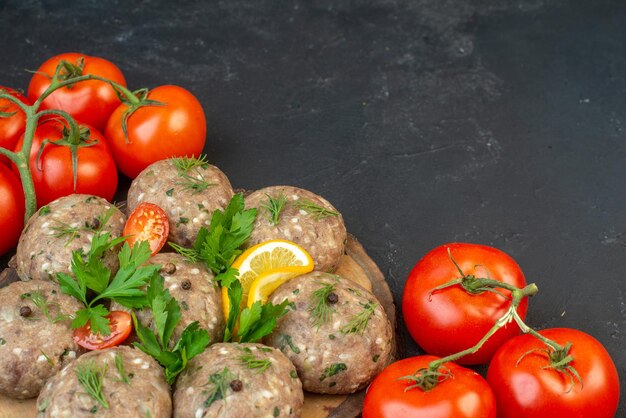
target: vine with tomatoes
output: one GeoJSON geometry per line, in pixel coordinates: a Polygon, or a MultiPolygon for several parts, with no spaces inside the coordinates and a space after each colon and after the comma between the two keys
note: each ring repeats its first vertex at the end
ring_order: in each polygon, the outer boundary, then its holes
{"type": "Polygon", "coordinates": [[[616,368],[609,354],[599,341],[579,330],[564,328],[547,329],[538,331],[526,324],[527,300],[539,292],[536,283],[527,284],[520,268],[512,258],[495,248],[473,244],[454,243],[437,247],[426,255],[415,265],[406,282],[402,302],[403,315],[411,336],[428,354],[401,360],[386,368],[369,387],[365,400],[363,418],[418,417],[441,418],[465,417],[472,418],[543,418],[579,417],[612,418],[617,410],[619,398],[619,379],[616,368]],[[486,379],[464,365],[488,364],[486,379]]]}
{"type": "Polygon", "coordinates": [[[153,162],[170,157],[199,156],[205,146],[206,122],[201,104],[190,92],[181,87],[170,85],[159,86],[150,90],[144,88],[129,90],[121,70],[109,60],[76,53],[65,53],[50,58],[33,73],[25,96],[16,89],[0,86],[0,203],[4,209],[0,219],[0,226],[5,232],[0,239],[0,256],[15,246],[24,224],[38,208],[60,197],[75,193],[96,195],[112,201],[118,184],[118,171],[131,178],[153,162]]]}

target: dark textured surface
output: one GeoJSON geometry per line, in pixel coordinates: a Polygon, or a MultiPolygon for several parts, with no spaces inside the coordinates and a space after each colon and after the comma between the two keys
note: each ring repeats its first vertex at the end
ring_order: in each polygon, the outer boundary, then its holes
{"type": "MultiPolygon", "coordinates": [[[[111,58],[123,70],[131,87],[179,84],[194,92],[203,103],[209,124],[206,150],[211,161],[226,172],[234,186],[251,189],[274,184],[292,184],[323,194],[344,214],[348,227],[383,270],[399,302],[404,281],[413,264],[432,247],[453,240],[495,245],[517,259],[529,281],[537,282],[541,291],[530,303],[529,322],[536,327],[576,327],[603,341],[624,378],[626,371],[626,288],[624,281],[626,246],[626,163],[624,121],[626,117],[626,5],[623,1],[455,0],[378,1],[229,1],[217,2],[109,2],[85,1],[70,7],[67,2],[0,1],[0,26],[2,30],[0,84],[26,89],[30,76],[22,70],[35,68],[48,57],[66,50],[111,58]]],[[[626,400],[622,400],[618,416],[626,416],[626,400]]],[[[406,355],[418,351],[406,340],[406,355]]]]}

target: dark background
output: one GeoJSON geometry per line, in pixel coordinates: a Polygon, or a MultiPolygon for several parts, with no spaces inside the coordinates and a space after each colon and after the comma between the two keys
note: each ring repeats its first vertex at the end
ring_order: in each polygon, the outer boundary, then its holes
{"type": "MultiPolygon", "coordinates": [[[[328,198],[344,215],[349,231],[357,237],[386,275],[398,304],[409,269],[429,250],[445,242],[460,241],[493,245],[510,254],[521,266],[528,280],[538,283],[541,292],[530,303],[528,322],[537,328],[574,327],[593,335],[607,347],[623,379],[626,374],[626,193],[623,187],[626,173],[626,5],[625,1],[459,0],[313,1],[132,2],[0,1],[0,85],[26,89],[31,71],[56,53],[72,51],[109,58],[121,68],[133,89],[175,83],[192,91],[203,103],[208,123],[206,152],[210,160],[227,174],[235,187],[253,189],[276,184],[289,184],[309,189],[328,198]]],[[[419,352],[399,323],[405,356],[419,352]]],[[[626,415],[625,384],[617,417],[626,415]]]]}

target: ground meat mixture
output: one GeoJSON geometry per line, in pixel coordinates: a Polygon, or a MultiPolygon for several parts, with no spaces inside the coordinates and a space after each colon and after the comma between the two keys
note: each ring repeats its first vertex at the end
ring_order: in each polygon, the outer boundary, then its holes
{"type": "Polygon", "coordinates": [[[213,213],[217,209],[224,209],[233,195],[233,190],[229,181],[223,172],[214,166],[197,160],[181,158],[175,158],[156,162],[146,168],[134,179],[129,189],[127,202],[129,213],[142,202],[147,202],[155,204],[162,208],[167,214],[170,224],[170,231],[169,240],[183,246],[189,247],[194,241],[201,226],[208,227],[213,213]]]}
{"type": "Polygon", "coordinates": [[[288,281],[276,290],[270,298],[271,303],[277,304],[287,299],[291,302],[291,310],[280,319],[273,333],[264,340],[266,344],[278,348],[287,355],[296,367],[305,390],[318,393],[345,394],[354,392],[366,386],[390,361],[392,346],[392,328],[382,306],[375,296],[354,282],[336,275],[320,272],[313,272],[288,281]]]}
{"type": "Polygon", "coordinates": [[[258,212],[254,229],[249,240],[246,245],[251,246],[267,240],[276,239],[283,239],[295,242],[306,250],[311,256],[314,261],[316,270],[327,271],[333,271],[337,267],[344,252],[347,234],[343,218],[339,212],[325,199],[309,191],[289,186],[273,186],[255,191],[245,198],[245,204],[247,208],[257,208],[258,212]],[[272,220],[272,212],[267,208],[272,204],[271,199],[275,202],[283,201],[284,205],[277,218],[272,220]]]}
{"type": "Polygon", "coordinates": [[[36,397],[47,380],[55,374],[65,365],[75,358],[80,351],[78,345],[73,341],[70,316],[83,307],[81,303],[72,297],[62,294],[57,284],[50,281],[13,282],[0,290],[0,393],[15,398],[25,398],[36,397]]]}
{"type": "Polygon", "coordinates": [[[174,418],[202,418],[206,417],[233,418],[278,417],[300,417],[303,403],[303,393],[301,384],[293,365],[280,351],[260,344],[219,343],[212,346],[192,360],[188,368],[177,380],[174,396],[174,418]]]}
{"type": "Polygon", "coordinates": [[[48,381],[37,400],[37,418],[81,418],[85,417],[120,418],[171,418],[172,405],[169,387],[166,382],[163,370],[154,359],[141,351],[127,346],[120,346],[114,348],[89,352],[68,365],[48,381]],[[86,388],[84,382],[85,377],[90,377],[96,381],[101,380],[102,383],[98,401],[86,388]]]}
{"type": "MultiPolygon", "coordinates": [[[[78,194],[62,197],[40,208],[28,221],[18,243],[16,256],[17,260],[17,272],[22,280],[39,279],[56,279],[55,274],[59,272],[69,273],[73,251],[80,249],[86,254],[89,250],[93,236],[99,231],[108,232],[115,238],[121,236],[126,220],[125,215],[116,207],[100,197],[78,194]]],[[[120,265],[115,251],[107,251],[103,257],[104,263],[114,274],[120,265]]]]}
{"type": "MultiPolygon", "coordinates": [[[[159,253],[152,257],[147,263],[162,265],[160,272],[164,279],[164,286],[179,303],[181,311],[181,320],[174,330],[171,341],[175,343],[186,326],[194,321],[198,321],[200,328],[207,330],[212,342],[223,341],[225,324],[223,317],[221,294],[213,279],[213,275],[203,264],[190,262],[177,253],[159,253]]],[[[147,327],[153,327],[152,313],[149,309],[135,310],[138,319],[147,327]]],[[[117,303],[112,303],[111,310],[128,310],[117,303]]]]}

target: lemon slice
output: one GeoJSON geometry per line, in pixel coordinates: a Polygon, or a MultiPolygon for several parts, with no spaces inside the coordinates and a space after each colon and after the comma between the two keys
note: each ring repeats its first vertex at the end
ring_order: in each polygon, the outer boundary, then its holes
{"type": "MultiPolygon", "coordinates": [[[[257,284],[257,288],[262,287],[255,292],[266,293],[265,301],[271,292],[267,293],[268,289],[275,289],[285,281],[298,275],[304,274],[313,270],[314,263],[310,255],[301,247],[291,241],[283,240],[269,240],[253,246],[240,255],[231,266],[239,270],[239,279],[241,283],[243,292],[242,301],[242,307],[246,305],[250,306],[256,299],[250,301],[250,290],[254,282],[260,277],[264,276],[262,283],[257,284]],[[282,279],[278,280],[277,276],[265,277],[269,272],[278,274],[282,279]],[[274,288],[271,283],[278,283],[274,288]]],[[[230,307],[227,288],[222,288],[222,298],[225,318],[228,318],[230,307]]]]}
{"type": "Polygon", "coordinates": [[[267,272],[260,275],[253,281],[250,287],[247,300],[247,306],[249,307],[257,301],[261,301],[262,304],[266,302],[271,294],[281,285],[288,280],[305,273],[302,272],[300,268],[286,267],[282,269],[267,272]]]}

